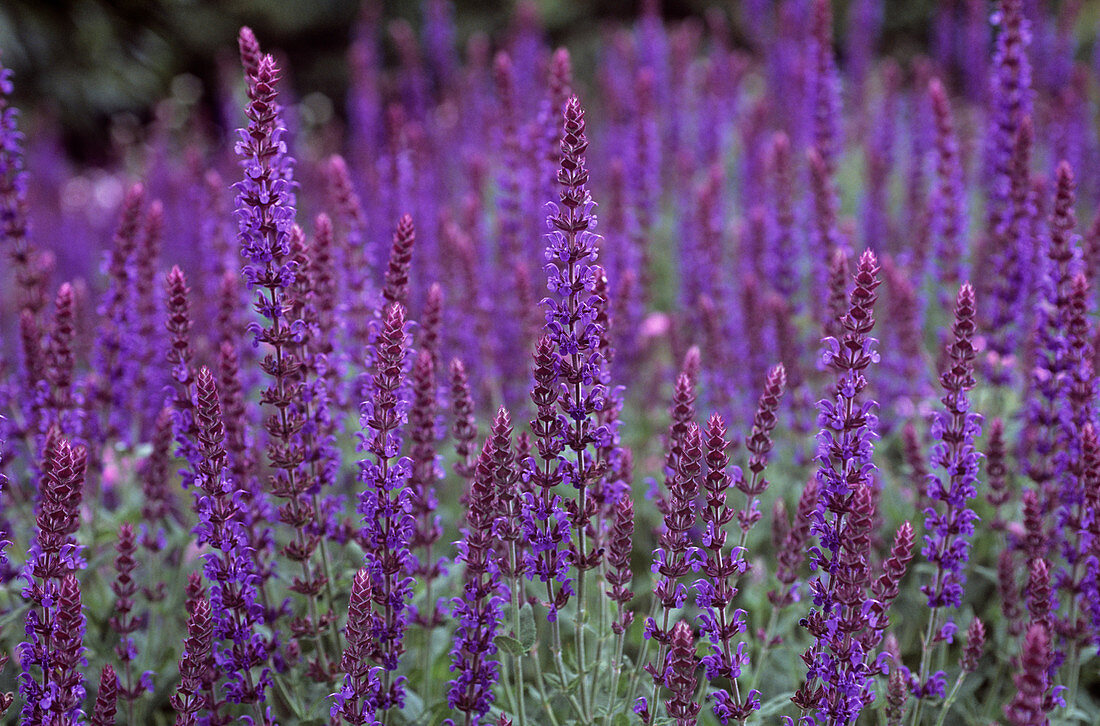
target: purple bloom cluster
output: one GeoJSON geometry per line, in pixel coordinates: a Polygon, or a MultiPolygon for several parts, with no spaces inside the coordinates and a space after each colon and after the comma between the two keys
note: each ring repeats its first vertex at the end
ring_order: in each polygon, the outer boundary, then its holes
{"type": "MultiPolygon", "coordinates": [[[[946,480],[934,474],[928,478],[925,496],[932,502],[943,502],[943,512],[932,507],[926,508],[925,535],[922,555],[937,567],[933,583],[921,587],[931,608],[960,608],[965,580],[964,567],[967,561],[977,515],[968,505],[977,494],[976,487],[980,455],[974,446],[981,431],[980,416],[972,412],[968,392],[975,386],[973,337],[976,311],[973,288],[967,283],[960,288],[955,305],[954,340],[948,349],[949,362],[940,378],[945,394],[941,400],[947,410],[934,418],[931,435],[937,440],[931,455],[932,465],[948,473],[946,480]]],[[[939,638],[950,640],[950,632],[940,631],[939,638]]]]}
{"type": "Polygon", "coordinates": [[[458,560],[465,564],[463,595],[452,600],[452,616],[458,624],[452,656],[451,670],[457,675],[449,684],[448,703],[452,708],[467,715],[467,723],[476,726],[488,711],[494,699],[493,688],[499,676],[499,663],[494,657],[497,651],[494,639],[503,616],[503,606],[508,597],[508,589],[501,581],[501,567],[500,556],[494,544],[494,529],[499,513],[499,493],[495,485],[499,477],[498,462],[502,454],[498,437],[488,437],[479,457],[468,495],[468,513],[462,541],[458,543],[458,560]]]}
{"type": "Polygon", "coordinates": [[[247,27],[237,35],[240,65],[220,61],[213,103],[197,103],[188,77],[137,127],[120,123],[92,169],[69,164],[47,125],[22,140],[8,71],[0,66],[0,239],[11,262],[0,302],[0,518],[0,582],[23,593],[0,611],[16,649],[18,694],[0,694],[27,725],[169,722],[198,726],[307,722],[326,710],[332,725],[616,723],[629,702],[646,726],[775,718],[801,726],[861,723],[877,697],[888,723],[946,723],[976,717],[1028,725],[1094,711],[1088,659],[1100,638],[1100,431],[1096,421],[1100,218],[1095,209],[1100,138],[1090,128],[1097,68],[1085,62],[1076,5],[1003,0],[986,23],[988,0],[940,3],[928,53],[902,65],[887,54],[883,0],[852,1],[836,38],[830,0],[756,0],[667,24],[660,0],[646,0],[635,25],[601,26],[584,64],[548,43],[533,1],[483,36],[445,0],[428,0],[414,21],[366,1],[352,31],[346,104],[297,87],[247,27]],[[226,152],[243,88],[246,120],[226,152]],[[918,541],[925,571],[906,579],[918,541]],[[989,491],[976,496],[982,451],[989,491]],[[588,113],[573,94],[582,85],[592,94],[588,113]],[[594,195],[606,200],[597,235],[594,195]],[[983,441],[978,407],[993,420],[983,441]],[[770,510],[771,532],[753,530],[770,510]]]}
{"type": "Polygon", "coordinates": [[[196,378],[194,403],[197,429],[197,449],[201,457],[196,472],[195,510],[200,520],[194,531],[200,544],[208,544],[216,550],[205,554],[204,574],[211,584],[210,603],[214,613],[215,661],[227,676],[226,695],[232,703],[256,704],[264,701],[271,676],[267,663],[270,644],[260,629],[264,622],[264,614],[258,591],[259,576],[241,517],[245,495],[227,476],[226,455],[224,447],[225,430],[216,383],[210,370],[202,367],[196,378]]]}
{"type": "Polygon", "coordinates": [[[85,695],[84,678],[79,668],[83,663],[84,616],[81,610],[80,589],[75,573],[86,566],[82,549],[73,536],[78,527],[78,513],[83,493],[87,451],[82,447],[75,448],[55,432],[47,439],[39,506],[36,520],[37,530],[24,571],[25,586],[21,594],[31,605],[26,616],[26,632],[29,639],[18,646],[21,673],[18,686],[24,702],[22,722],[24,726],[75,719],[85,695]]]}
{"type": "Polygon", "coordinates": [[[415,529],[412,490],[406,486],[413,466],[411,460],[400,456],[401,428],[408,416],[408,405],[404,392],[408,350],[408,334],[404,310],[397,302],[389,308],[373,352],[372,397],[360,406],[360,420],[363,431],[363,448],[371,457],[360,461],[360,480],[364,486],[359,499],[358,513],[363,517],[359,540],[365,551],[365,568],[370,574],[373,597],[371,628],[375,644],[374,656],[384,670],[382,688],[375,706],[382,711],[401,705],[404,699],[403,676],[393,677],[405,648],[403,639],[411,614],[413,583],[410,573],[413,562],[410,546],[415,529]]]}
{"type": "Polygon", "coordinates": [[[819,540],[811,549],[811,567],[819,573],[809,582],[814,605],[804,623],[816,641],[804,657],[809,667],[807,680],[792,700],[806,712],[812,710],[833,723],[853,723],[864,706],[873,698],[869,680],[873,666],[857,635],[871,624],[868,617],[874,601],[865,590],[870,584],[870,533],[874,507],[870,492],[874,486],[872,455],[876,420],[873,401],[862,401],[860,395],[868,384],[864,372],[877,358],[874,339],[868,336],[874,325],[873,308],[876,298],[878,264],[874,254],[866,250],[860,258],[848,310],[840,322],[843,338],[825,338],[824,362],[837,372],[834,399],[819,402],[818,502],[810,530],[819,540]]]}

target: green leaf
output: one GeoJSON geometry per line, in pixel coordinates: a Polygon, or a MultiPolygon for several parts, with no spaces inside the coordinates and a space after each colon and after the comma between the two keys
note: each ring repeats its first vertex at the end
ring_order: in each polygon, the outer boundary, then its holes
{"type": "Polygon", "coordinates": [[[793,691],[778,695],[765,702],[757,712],[760,717],[765,717],[774,715],[778,713],[790,703],[790,699],[795,695],[793,691]]]}
{"type": "Polygon", "coordinates": [[[534,645],[537,635],[534,617],[533,609],[529,603],[525,603],[520,611],[519,624],[519,631],[518,638],[525,652],[529,652],[534,645]]]}
{"type": "Polygon", "coordinates": [[[405,717],[409,723],[421,723],[420,719],[424,712],[424,703],[422,698],[414,691],[407,689],[405,693],[405,705],[400,711],[401,715],[405,717]]]}
{"type": "Polygon", "coordinates": [[[630,726],[631,722],[630,717],[625,713],[620,711],[612,717],[611,726],[630,726]]]}
{"type": "Polygon", "coordinates": [[[494,644],[502,651],[511,655],[521,655],[525,653],[527,649],[525,649],[520,641],[510,636],[504,635],[500,635],[494,638],[494,644]]]}

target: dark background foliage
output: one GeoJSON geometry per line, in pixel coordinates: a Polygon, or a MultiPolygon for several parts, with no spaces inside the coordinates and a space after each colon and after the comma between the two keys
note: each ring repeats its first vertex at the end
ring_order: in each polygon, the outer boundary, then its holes
{"type": "MultiPolygon", "coordinates": [[[[100,162],[107,153],[110,129],[150,120],[154,103],[170,95],[214,106],[214,95],[201,90],[218,88],[220,63],[232,65],[236,33],[241,25],[251,25],[267,46],[286,54],[295,87],[324,95],[340,113],[347,81],[345,54],[361,4],[356,0],[4,0],[0,5],[0,50],[4,64],[16,72],[16,104],[42,111],[60,125],[69,150],[77,158],[100,162]]],[[[639,0],[540,0],[532,5],[553,42],[579,48],[595,46],[598,28],[606,22],[633,18],[641,10],[639,0]]],[[[935,0],[886,0],[882,48],[904,57],[920,51],[926,44],[935,0]]],[[[475,31],[498,38],[517,15],[517,4],[508,0],[455,0],[460,46],[475,31]]],[[[670,20],[705,16],[708,11],[724,13],[731,22],[735,41],[744,44],[745,32],[737,9],[740,3],[709,0],[663,0],[662,13],[670,20]]],[[[418,27],[420,3],[409,0],[386,0],[364,4],[382,15],[382,27],[400,18],[418,27]]],[[[848,0],[836,3],[838,35],[843,32],[848,0]]]]}

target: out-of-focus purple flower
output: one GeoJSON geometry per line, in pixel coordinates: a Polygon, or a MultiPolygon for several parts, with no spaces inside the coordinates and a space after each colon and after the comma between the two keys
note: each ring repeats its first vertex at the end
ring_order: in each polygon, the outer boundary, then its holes
{"type": "Polygon", "coordinates": [[[988,482],[987,500],[994,508],[994,513],[990,523],[991,528],[995,531],[1004,531],[1006,523],[1001,514],[1001,508],[1011,500],[1012,493],[1009,489],[1007,478],[1009,473],[1006,459],[1007,455],[1004,439],[1004,424],[1001,418],[997,418],[992,421],[990,428],[990,434],[986,456],[986,474],[988,482]]]}
{"type": "MultiPolygon", "coordinates": [[[[963,186],[963,169],[948,96],[943,83],[936,77],[930,84],[928,89],[936,122],[936,175],[930,201],[931,206],[930,215],[938,285],[941,290],[955,289],[966,277],[964,261],[967,226],[965,190],[963,186]]],[[[946,306],[947,300],[941,299],[939,304],[946,306]]]]}
{"type": "Polygon", "coordinates": [[[433,548],[443,534],[441,519],[436,513],[437,504],[435,483],[443,475],[436,451],[437,397],[434,366],[430,351],[421,349],[416,356],[412,373],[414,400],[410,410],[411,470],[408,485],[412,491],[412,511],[417,523],[409,546],[416,552],[413,573],[426,587],[424,603],[429,612],[417,614],[417,623],[429,629],[442,623],[442,615],[432,597],[432,583],[445,571],[446,563],[433,548]]]}
{"type": "Polygon", "coordinates": [[[454,465],[454,472],[466,480],[473,477],[475,457],[474,444],[477,437],[477,428],[469,382],[465,367],[461,360],[453,359],[450,365],[451,382],[450,389],[452,424],[451,429],[457,460],[454,465]]]}
{"type": "Polygon", "coordinates": [[[1015,352],[1017,318],[1021,317],[1020,301],[1023,294],[1021,275],[1026,272],[1028,240],[1026,229],[1030,217],[1024,189],[1028,183],[1027,167],[1030,150],[1030,120],[1032,108],[1031,69],[1026,50],[1032,36],[1021,0],[1006,0],[994,14],[992,20],[999,28],[994,56],[989,101],[992,106],[987,137],[986,161],[989,190],[986,212],[986,256],[991,268],[990,283],[995,296],[990,298],[988,325],[992,357],[987,365],[993,382],[1002,385],[1012,379],[1012,356],[1015,352]]]}
{"type": "Polygon", "coordinates": [[[118,575],[111,584],[111,589],[116,598],[113,613],[109,620],[110,627],[119,635],[120,640],[115,649],[115,654],[123,668],[125,681],[119,685],[118,694],[125,700],[132,703],[144,693],[145,689],[140,683],[134,683],[132,679],[132,664],[137,654],[136,646],[132,635],[142,627],[142,618],[131,614],[135,604],[134,597],[138,591],[138,587],[132,575],[138,564],[134,557],[136,550],[135,534],[132,525],[127,522],[120,526],[116,548],[115,568],[118,575]]]}
{"type": "Polygon", "coordinates": [[[776,578],[781,587],[768,593],[769,602],[776,608],[781,608],[800,600],[798,581],[799,570],[805,560],[805,545],[809,538],[812,515],[817,506],[818,486],[816,479],[811,479],[804,487],[791,523],[782,540],[776,547],[776,578]]]}
{"type": "Polygon", "coordinates": [[[605,594],[620,606],[616,620],[611,625],[614,634],[623,634],[633,621],[634,615],[627,607],[635,594],[629,589],[633,576],[631,568],[632,541],[634,530],[634,506],[630,497],[623,497],[614,506],[614,518],[608,541],[608,572],[606,579],[611,588],[605,594]]]}
{"type": "Polygon", "coordinates": [[[108,286],[97,312],[102,322],[96,335],[94,400],[99,410],[93,424],[97,433],[93,448],[120,437],[128,444],[130,434],[128,413],[130,409],[128,397],[133,392],[132,381],[133,367],[128,363],[135,352],[136,314],[133,296],[134,268],[134,256],[142,223],[145,192],[143,185],[135,184],[126,193],[120,214],[120,219],[105,266],[109,281],[108,286]]]}
{"type": "Polygon", "coordinates": [[[1050,636],[1047,627],[1039,623],[1033,623],[1028,629],[1021,645],[1021,661],[1019,671],[1012,677],[1017,691],[1010,703],[1005,706],[1004,713],[1008,723],[1014,726],[1030,726],[1048,723],[1048,715],[1059,699],[1058,688],[1051,689],[1048,673],[1052,657],[1050,636]]]}
{"type": "Polygon", "coordinates": [[[967,631],[967,637],[961,664],[963,672],[970,673],[977,670],[978,663],[982,656],[985,647],[986,629],[983,622],[979,618],[973,617],[967,631]]]}
{"type": "Polygon", "coordinates": [[[156,267],[164,235],[165,216],[164,203],[155,199],[149,206],[143,226],[134,249],[133,280],[134,347],[127,364],[131,370],[129,376],[133,386],[130,405],[134,413],[134,421],[140,433],[148,429],[163,403],[161,392],[167,381],[160,366],[154,365],[162,348],[163,325],[158,320],[158,302],[156,296],[156,267]]]}

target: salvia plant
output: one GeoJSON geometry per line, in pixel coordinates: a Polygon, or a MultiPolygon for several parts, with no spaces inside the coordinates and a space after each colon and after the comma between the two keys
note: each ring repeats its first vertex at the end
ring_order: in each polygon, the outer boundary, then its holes
{"type": "Polygon", "coordinates": [[[753,0],[673,23],[649,0],[634,23],[601,26],[580,62],[547,42],[536,5],[521,4],[498,36],[469,35],[449,0],[422,0],[422,23],[382,23],[381,5],[366,1],[349,41],[346,116],[328,121],[303,112],[284,59],[246,26],[236,40],[240,63],[208,105],[164,102],[185,124],[158,123],[119,144],[117,165],[72,167],[50,127],[12,105],[18,79],[0,67],[0,443],[0,715],[21,726],[96,725],[675,726],[783,723],[791,726],[1100,723],[1100,426],[1097,388],[1100,252],[1100,67],[1083,42],[1088,3],[938,2],[926,55],[900,60],[882,54],[889,18],[884,0],[855,0],[838,21],[828,0],[753,0]]]}

